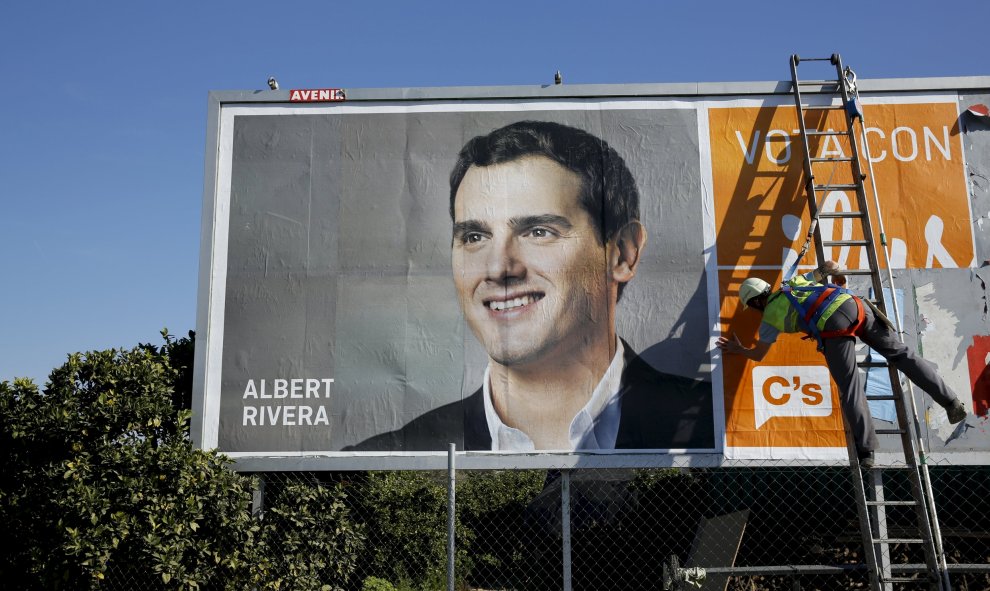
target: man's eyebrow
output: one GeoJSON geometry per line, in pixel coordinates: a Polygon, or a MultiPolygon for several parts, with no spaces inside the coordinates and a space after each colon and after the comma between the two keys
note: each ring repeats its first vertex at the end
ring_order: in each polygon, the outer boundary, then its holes
{"type": "Polygon", "coordinates": [[[557,227],[566,230],[572,229],[573,225],[567,218],[559,215],[548,214],[539,215],[516,217],[510,219],[509,223],[512,228],[517,229],[544,225],[557,227]]]}
{"type": "Polygon", "coordinates": [[[490,227],[482,221],[476,220],[467,220],[465,221],[453,223],[453,236],[459,236],[469,232],[481,232],[486,233],[490,232],[490,227]]]}

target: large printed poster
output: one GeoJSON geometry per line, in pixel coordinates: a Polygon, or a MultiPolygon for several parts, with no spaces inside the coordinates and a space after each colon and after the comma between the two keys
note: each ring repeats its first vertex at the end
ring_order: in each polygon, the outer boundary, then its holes
{"type": "MultiPolygon", "coordinates": [[[[347,468],[385,467],[384,458],[440,456],[452,442],[486,467],[517,466],[520,453],[530,456],[526,465],[558,466],[564,453],[595,457],[596,465],[701,464],[756,460],[843,460],[847,455],[839,397],[820,353],[798,335],[782,335],[760,364],[722,353],[713,345],[720,335],[754,344],[761,317],[738,304],[738,285],[749,276],[777,285],[798,256],[810,223],[796,113],[788,95],[749,98],[408,101],[360,101],[320,105],[234,100],[217,109],[214,186],[208,186],[196,372],[201,375],[198,444],[246,461],[258,458],[328,458],[347,468]]],[[[985,360],[986,317],[972,319],[985,294],[978,263],[986,258],[974,215],[956,93],[864,98],[867,143],[859,145],[864,168],[869,150],[888,242],[912,349],[921,349],[970,408],[985,360]]],[[[833,187],[820,195],[823,213],[856,210],[848,138],[825,134],[811,140],[817,182],[833,187]]],[[[924,416],[927,437],[942,449],[981,450],[987,446],[966,423],[954,430],[936,412],[924,416]]],[[[824,217],[819,221],[824,240],[859,241],[861,228],[854,220],[824,217]]],[[[851,270],[867,265],[861,246],[826,247],[823,257],[851,270]]],[[[821,110],[807,122],[821,132],[846,128],[841,111],[821,110]]],[[[889,408],[872,407],[876,426],[894,421],[889,408]]],[[[796,269],[805,273],[817,265],[813,247],[796,269]]],[[[871,373],[866,388],[890,388],[871,373]]],[[[851,286],[866,296],[865,281],[851,286]]]]}
{"type": "Polygon", "coordinates": [[[712,394],[698,116],[698,110],[677,102],[586,102],[461,105],[228,106],[220,115],[212,261],[205,443],[233,456],[443,452],[451,442],[461,450],[511,453],[541,451],[714,451],[721,442],[718,401],[712,394]]]}
{"type": "MultiPolygon", "coordinates": [[[[736,297],[742,279],[755,275],[777,286],[798,255],[810,222],[803,169],[804,150],[797,138],[798,122],[794,105],[782,101],[779,106],[756,104],[709,109],[721,332],[751,343],[755,340],[760,315],[742,310],[736,297]]],[[[974,243],[957,107],[954,98],[917,97],[865,101],[866,143],[859,146],[865,174],[868,147],[885,223],[892,269],[931,269],[965,267],[974,265],[974,243]]],[[[725,356],[722,365],[725,386],[726,452],[730,458],[844,458],[846,453],[839,398],[823,360],[813,344],[797,335],[784,335],[760,364],[738,356],[725,356]]],[[[812,136],[808,146],[818,160],[814,169],[817,184],[841,187],[854,183],[847,158],[852,154],[849,138],[833,135],[812,136]]],[[[853,219],[821,219],[822,240],[854,241],[862,238],[861,225],[853,219]]],[[[821,192],[821,212],[857,211],[855,192],[848,188],[834,188],[821,192]]],[[[838,262],[843,268],[861,269],[869,267],[862,247],[856,245],[825,248],[824,258],[838,262]]],[[[819,110],[807,118],[808,129],[823,131],[846,130],[843,112],[819,110]]],[[[814,247],[798,267],[802,273],[815,268],[814,247]]]]}

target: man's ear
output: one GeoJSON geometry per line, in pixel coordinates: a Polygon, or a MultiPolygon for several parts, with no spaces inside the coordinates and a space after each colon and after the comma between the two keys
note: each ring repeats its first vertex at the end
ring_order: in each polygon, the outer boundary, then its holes
{"type": "Polygon", "coordinates": [[[647,232],[644,226],[637,220],[633,220],[620,229],[611,241],[609,252],[609,263],[612,279],[617,282],[624,283],[629,281],[634,277],[643,251],[647,242],[647,232]]]}

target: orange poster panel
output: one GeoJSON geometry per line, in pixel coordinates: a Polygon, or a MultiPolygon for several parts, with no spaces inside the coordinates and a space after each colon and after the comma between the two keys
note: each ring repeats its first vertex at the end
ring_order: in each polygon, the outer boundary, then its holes
{"type": "MultiPolygon", "coordinates": [[[[723,376],[725,387],[726,443],[727,447],[844,447],[845,439],[837,392],[821,356],[812,342],[803,340],[797,335],[783,334],[759,365],[739,355],[723,356],[723,376]]],[[[744,344],[751,345],[756,338],[760,315],[752,310],[743,311],[736,297],[723,297],[720,312],[723,334],[736,334],[744,344]]],[[[719,271],[719,293],[738,293],[739,284],[750,274],[743,270],[719,271]]],[[[772,272],[752,272],[752,275],[772,282],[780,278],[772,272]]]]}
{"type": "MultiPolygon", "coordinates": [[[[726,335],[736,334],[746,346],[756,341],[760,314],[742,310],[737,300],[739,284],[748,276],[760,277],[777,286],[803,245],[809,222],[804,156],[794,106],[717,108],[709,110],[711,140],[721,332],[726,335]]],[[[972,267],[975,250],[955,103],[867,104],[867,136],[893,268],[972,267]]],[[[793,335],[782,335],[765,359],[757,364],[737,355],[723,357],[727,447],[800,448],[845,447],[845,440],[837,392],[815,343],[793,335]]],[[[855,182],[849,158],[854,147],[847,136],[818,136],[808,144],[813,157],[838,159],[813,163],[815,184],[830,186],[819,194],[821,212],[859,211],[855,191],[841,186],[855,182]]],[[[861,240],[858,221],[821,219],[823,240],[861,240]]],[[[869,265],[862,247],[828,247],[823,255],[846,268],[865,268],[869,265]]],[[[808,129],[840,131],[846,129],[843,112],[822,110],[808,117],[808,129]]],[[[802,261],[801,273],[817,266],[813,247],[802,261]]],[[[864,174],[868,174],[865,145],[858,143],[864,174]]],[[[871,204],[869,214],[876,220],[876,210],[871,204]]]]}
{"type": "MultiPolygon", "coordinates": [[[[867,136],[893,268],[937,268],[966,267],[974,265],[973,235],[956,105],[951,103],[865,105],[867,136]]],[[[809,221],[803,166],[804,150],[797,135],[798,125],[794,107],[742,107],[709,109],[719,267],[780,266],[802,248],[809,221]]],[[[819,136],[808,142],[814,158],[847,158],[852,154],[849,138],[839,136],[819,136]]],[[[833,186],[853,183],[849,162],[818,162],[813,165],[816,184],[833,186]]],[[[854,190],[830,190],[820,195],[822,211],[858,211],[854,190]]],[[[854,240],[861,237],[853,220],[820,220],[824,240],[854,240]]],[[[849,268],[869,267],[860,247],[826,248],[825,256],[849,268]]],[[[808,119],[809,130],[845,130],[842,111],[819,111],[817,117],[808,119]]],[[[863,145],[859,141],[864,175],[868,174],[863,145]]],[[[813,252],[801,264],[814,265],[813,252]]],[[[868,192],[873,182],[866,178],[868,192]]]]}

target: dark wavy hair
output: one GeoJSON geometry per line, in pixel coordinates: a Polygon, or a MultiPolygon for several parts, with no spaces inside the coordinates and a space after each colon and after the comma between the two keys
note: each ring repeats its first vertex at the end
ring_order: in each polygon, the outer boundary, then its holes
{"type": "Polygon", "coordinates": [[[585,131],[557,123],[541,121],[520,121],[495,130],[486,135],[474,137],[461,150],[450,176],[450,216],[454,220],[454,203],[458,189],[466,173],[471,166],[483,167],[512,161],[528,156],[545,156],[581,177],[583,189],[579,198],[582,207],[596,223],[599,238],[604,245],[613,238],[619,230],[631,221],[639,219],[639,195],[634,178],[620,155],[603,140],[585,131]]]}

